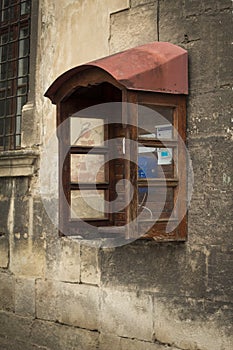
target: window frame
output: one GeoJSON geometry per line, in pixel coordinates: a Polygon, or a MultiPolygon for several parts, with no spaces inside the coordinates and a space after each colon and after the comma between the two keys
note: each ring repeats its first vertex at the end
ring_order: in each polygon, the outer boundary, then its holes
{"type": "MultiPolygon", "coordinates": [[[[2,100],[6,109],[7,102],[8,100],[10,104],[10,114],[5,110],[4,116],[1,118],[3,125],[3,133],[1,136],[2,144],[0,147],[0,151],[7,151],[21,149],[22,127],[22,107],[27,103],[29,94],[30,55],[31,33],[31,19],[35,3],[28,1],[16,1],[15,3],[9,4],[6,8],[11,16],[10,10],[13,9],[15,16],[5,21],[1,21],[0,34],[8,33],[8,39],[11,32],[14,32],[14,40],[1,45],[6,48],[8,52],[11,44],[15,53],[13,59],[9,59],[9,56],[5,61],[7,65],[11,64],[13,68],[13,77],[7,77],[4,81],[7,85],[0,90],[5,91],[4,97],[2,100]],[[19,66],[20,60],[27,60],[27,73],[19,76],[19,66]],[[28,41],[28,49],[27,53],[20,57],[20,42],[24,42],[28,41]],[[27,5],[29,2],[30,9],[28,13],[20,14],[22,3],[27,5]],[[26,37],[20,39],[20,31],[25,28],[28,28],[28,33],[26,37]],[[10,120],[10,128],[8,132],[6,129],[6,123],[9,118],[10,120]],[[25,87],[25,93],[18,93],[21,86],[25,87]],[[11,93],[9,97],[7,93],[9,81],[11,85],[10,89],[11,93]],[[18,81],[20,79],[26,80],[19,85],[18,81]],[[20,111],[19,108],[19,102],[20,104],[20,111]],[[21,99],[21,102],[18,100],[21,99]]],[[[1,0],[1,8],[3,4],[3,0],[1,0]]]]}

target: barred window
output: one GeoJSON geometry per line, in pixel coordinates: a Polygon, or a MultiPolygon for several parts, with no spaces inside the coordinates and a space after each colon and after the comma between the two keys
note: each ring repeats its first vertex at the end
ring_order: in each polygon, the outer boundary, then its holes
{"type": "Polygon", "coordinates": [[[20,148],[21,140],[21,118],[23,105],[27,102],[29,77],[30,32],[31,0],[0,0],[0,150],[10,150],[20,148]]]}

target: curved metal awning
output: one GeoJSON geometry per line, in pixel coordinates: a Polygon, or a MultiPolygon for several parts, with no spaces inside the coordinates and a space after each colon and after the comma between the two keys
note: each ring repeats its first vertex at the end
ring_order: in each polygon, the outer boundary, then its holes
{"type": "Polygon", "coordinates": [[[54,97],[64,83],[79,73],[94,67],[99,68],[107,73],[125,88],[131,90],[135,90],[176,94],[188,94],[188,58],[187,51],[180,47],[167,42],[154,42],[140,46],[109,56],[76,67],[69,70],[57,78],[45,93],[45,96],[50,98],[54,103],[54,97]]]}

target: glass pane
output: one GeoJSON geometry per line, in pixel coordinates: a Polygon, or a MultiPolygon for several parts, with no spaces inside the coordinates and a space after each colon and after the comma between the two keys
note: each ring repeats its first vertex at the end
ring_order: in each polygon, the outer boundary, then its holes
{"type": "Polygon", "coordinates": [[[4,64],[0,64],[0,80],[5,80],[7,76],[7,65],[6,63],[4,64]]]}
{"type": "Polygon", "coordinates": [[[19,96],[21,97],[17,97],[17,115],[20,115],[21,114],[23,105],[26,103],[26,96],[19,96]]]}
{"type": "Polygon", "coordinates": [[[16,135],[15,140],[15,145],[16,147],[20,147],[21,143],[21,135],[16,135]]]}
{"type": "Polygon", "coordinates": [[[6,89],[1,89],[0,92],[0,99],[1,99],[5,98],[6,94],[6,89]]]}
{"type": "Polygon", "coordinates": [[[104,165],[105,159],[104,155],[97,155],[87,154],[83,155],[73,154],[71,156],[71,182],[88,183],[101,183],[105,182],[105,176],[104,165]]]}
{"type": "Polygon", "coordinates": [[[140,220],[148,220],[161,218],[166,219],[170,218],[173,209],[174,197],[174,193],[173,188],[150,188],[149,191],[150,194],[148,195],[148,187],[139,187],[138,192],[138,209],[140,216],[140,220]]]}
{"type": "Polygon", "coordinates": [[[0,45],[6,44],[8,41],[8,33],[3,33],[5,34],[1,34],[0,37],[0,45]]]}
{"type": "Polygon", "coordinates": [[[28,0],[21,3],[21,15],[29,14],[30,12],[30,1],[28,0]]]}
{"type": "Polygon", "coordinates": [[[29,34],[29,28],[27,27],[22,28],[20,29],[20,33],[19,38],[21,39],[26,38],[29,34]]]}
{"type": "Polygon", "coordinates": [[[6,99],[6,115],[9,116],[13,114],[13,107],[14,99],[6,99]]]}
{"type": "Polygon", "coordinates": [[[149,139],[153,139],[157,138],[162,139],[170,139],[174,138],[172,124],[173,126],[173,109],[165,107],[159,107],[151,105],[145,106],[139,106],[139,138],[149,139]]]}
{"type": "Polygon", "coordinates": [[[23,76],[28,74],[28,58],[23,58],[25,59],[20,59],[18,62],[18,76],[23,76]]]}
{"type": "Polygon", "coordinates": [[[9,8],[6,9],[2,11],[1,21],[4,22],[8,20],[9,18],[9,8]]]}
{"type": "Polygon", "coordinates": [[[15,62],[8,62],[8,67],[7,74],[8,78],[14,78],[16,74],[15,71],[15,62]]]}
{"type": "Polygon", "coordinates": [[[22,85],[24,86],[18,87],[17,92],[18,97],[20,95],[26,95],[27,93],[27,85],[22,85]]]}
{"type": "Polygon", "coordinates": [[[91,118],[87,118],[71,117],[70,131],[71,133],[70,138],[71,136],[71,143],[72,145],[83,146],[99,146],[103,145],[104,139],[104,124],[102,119],[91,118]]]}
{"type": "Polygon", "coordinates": [[[5,101],[4,100],[0,100],[0,117],[6,116],[5,115],[5,101]]]}
{"type": "Polygon", "coordinates": [[[19,134],[21,130],[21,119],[19,115],[17,118],[16,116],[16,134],[19,134]]]}
{"type": "Polygon", "coordinates": [[[4,119],[0,119],[0,135],[3,136],[4,134],[4,119]]]}
{"type": "Polygon", "coordinates": [[[92,219],[102,219],[106,217],[105,213],[104,212],[104,190],[95,190],[97,191],[89,190],[85,190],[79,191],[71,191],[71,218],[92,219]]]}
{"type": "Polygon", "coordinates": [[[4,46],[0,47],[0,61],[2,62],[7,60],[7,46],[4,46]]]}
{"type": "Polygon", "coordinates": [[[25,40],[20,40],[19,43],[19,58],[22,57],[27,56],[29,52],[29,39],[23,39],[25,40]]]}
{"type": "Polygon", "coordinates": [[[138,179],[149,178],[173,178],[174,176],[173,148],[162,148],[138,146],[138,179]]]}
{"type": "Polygon", "coordinates": [[[12,133],[11,131],[12,123],[12,119],[10,118],[6,118],[5,121],[5,133],[6,135],[10,135],[12,133]]]}
{"type": "Polygon", "coordinates": [[[15,43],[10,43],[12,44],[8,44],[8,59],[18,58],[16,56],[16,54],[15,43]]]}

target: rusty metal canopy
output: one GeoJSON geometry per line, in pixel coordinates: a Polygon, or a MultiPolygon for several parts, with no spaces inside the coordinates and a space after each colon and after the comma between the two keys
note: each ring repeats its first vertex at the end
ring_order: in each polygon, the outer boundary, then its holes
{"type": "Polygon", "coordinates": [[[69,70],[56,79],[46,92],[45,96],[50,98],[54,103],[54,97],[61,87],[63,83],[81,72],[94,67],[99,68],[106,72],[125,88],[131,90],[135,90],[155,92],[160,92],[174,94],[188,94],[188,58],[187,51],[182,48],[167,42],[153,42],[140,46],[97,60],[76,67],[69,70]]]}

